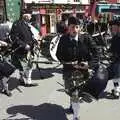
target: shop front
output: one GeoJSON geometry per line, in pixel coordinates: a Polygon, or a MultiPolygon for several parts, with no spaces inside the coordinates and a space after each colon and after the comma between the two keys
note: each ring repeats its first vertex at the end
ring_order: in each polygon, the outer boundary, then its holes
{"type": "Polygon", "coordinates": [[[74,4],[74,1],[72,0],[71,1],[68,5],[67,2],[68,4],[68,0],[53,0],[55,1],[51,0],[47,0],[49,1],[45,0],[45,1],[43,0],[42,1],[41,3],[41,0],[40,1],[40,2],[37,0],[37,1],[26,3],[26,9],[30,9],[34,12],[33,13],[37,11],[37,15],[35,16],[39,16],[38,19],[39,17],[38,23],[39,21],[39,29],[42,36],[46,35],[50,33],[56,33],[56,23],[60,21],[65,18],[65,19],[69,17],[71,15],[79,17],[80,16],[84,16],[85,14],[85,9],[86,5],[89,5],[88,0],[83,0],[88,2],[82,3],[83,2],[79,2],[74,4]],[[46,1],[46,3],[44,2],[46,1]]]}

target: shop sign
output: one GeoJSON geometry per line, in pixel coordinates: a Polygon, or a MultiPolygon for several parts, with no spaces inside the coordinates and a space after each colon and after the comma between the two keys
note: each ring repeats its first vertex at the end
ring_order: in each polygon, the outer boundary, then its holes
{"type": "Polygon", "coordinates": [[[24,3],[51,3],[53,1],[51,0],[24,0],[24,3]]]}

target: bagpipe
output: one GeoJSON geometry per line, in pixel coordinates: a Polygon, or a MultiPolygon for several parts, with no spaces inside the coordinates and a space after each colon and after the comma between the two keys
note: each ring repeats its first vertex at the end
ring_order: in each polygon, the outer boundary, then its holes
{"type": "Polygon", "coordinates": [[[108,68],[110,64],[109,62],[109,58],[106,57],[102,52],[103,52],[102,47],[99,47],[98,49],[99,59],[97,64],[93,70],[92,69],[92,74],[90,74],[89,80],[88,80],[82,90],[83,92],[88,93],[96,99],[99,99],[99,95],[104,91],[107,85],[109,79],[109,75],[108,68]]]}
{"type": "MultiPolygon", "coordinates": [[[[70,89],[70,91],[69,92],[74,94],[74,93],[78,94],[76,96],[76,98],[84,97],[86,95],[91,98],[93,98],[97,100],[99,99],[99,95],[104,91],[107,85],[108,81],[108,72],[107,67],[108,63],[100,62],[98,64],[95,69],[90,69],[90,68],[87,62],[81,62],[76,64],[72,64],[73,68],[72,73],[72,75],[70,79],[72,81],[73,85],[70,89]]],[[[67,93],[69,91],[64,91],[69,95],[69,93],[67,93]]],[[[72,94],[70,95],[71,97],[72,95],[72,94]]]]}
{"type": "Polygon", "coordinates": [[[98,55],[98,59],[99,58],[97,67],[95,67],[95,68],[92,72],[92,74],[89,79],[86,83],[84,87],[82,89],[83,92],[88,93],[94,97],[94,98],[99,99],[99,97],[100,93],[104,91],[108,82],[109,78],[109,72],[108,67],[109,69],[110,65],[111,62],[109,49],[110,45],[110,41],[111,37],[107,37],[111,35],[105,31],[101,31],[101,26],[100,26],[97,24],[98,31],[96,33],[92,34],[92,37],[95,42],[96,42],[96,46],[99,57],[98,55]]]}

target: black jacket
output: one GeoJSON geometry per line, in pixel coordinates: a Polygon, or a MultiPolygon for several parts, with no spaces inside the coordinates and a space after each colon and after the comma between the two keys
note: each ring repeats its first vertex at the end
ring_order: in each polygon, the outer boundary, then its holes
{"type": "Polygon", "coordinates": [[[116,34],[116,36],[115,34],[111,40],[111,45],[110,49],[113,54],[118,54],[119,56],[120,52],[120,34],[116,34]]]}
{"type": "Polygon", "coordinates": [[[111,42],[110,51],[112,54],[112,60],[120,60],[120,33],[118,33],[112,37],[111,42]]]}
{"type": "Polygon", "coordinates": [[[58,58],[61,62],[69,62],[78,60],[79,61],[96,61],[97,63],[98,59],[98,55],[96,47],[96,44],[90,36],[91,35],[85,34],[79,35],[78,40],[79,41],[73,40],[71,40],[69,34],[65,35],[62,36],[58,45],[57,53],[56,54],[58,58]]]}
{"type": "Polygon", "coordinates": [[[12,41],[13,41],[13,45],[12,48],[15,49],[19,47],[16,52],[22,54],[27,52],[25,49],[26,44],[30,45],[31,48],[33,48],[33,46],[34,40],[33,35],[30,28],[25,22],[24,20],[19,20],[14,22],[10,33],[12,41]]]}

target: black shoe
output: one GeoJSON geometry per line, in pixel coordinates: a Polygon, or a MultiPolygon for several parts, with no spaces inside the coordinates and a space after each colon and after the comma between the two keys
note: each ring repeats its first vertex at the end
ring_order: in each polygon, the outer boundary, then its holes
{"type": "Polygon", "coordinates": [[[73,114],[72,104],[71,106],[70,104],[70,107],[66,109],[65,110],[66,113],[69,114],[73,114]]]}
{"type": "Polygon", "coordinates": [[[79,119],[81,118],[78,117],[74,118],[74,120],[81,120],[79,119]]]}
{"type": "Polygon", "coordinates": [[[30,84],[25,84],[24,87],[34,87],[39,85],[36,83],[32,83],[30,84]]]}
{"type": "Polygon", "coordinates": [[[116,96],[115,91],[114,88],[111,92],[111,94],[113,97],[113,99],[119,99],[120,95],[120,93],[118,92],[119,95],[117,95],[116,96]]]}
{"type": "Polygon", "coordinates": [[[24,81],[20,81],[20,85],[26,87],[31,87],[38,86],[38,84],[36,83],[29,83],[31,84],[26,83],[22,82],[24,81]]]}
{"type": "Polygon", "coordinates": [[[18,83],[22,86],[25,86],[25,83],[22,81],[18,81],[21,83],[18,83]]]}
{"type": "Polygon", "coordinates": [[[12,96],[12,93],[8,90],[2,90],[2,93],[10,97],[12,96]]]}

